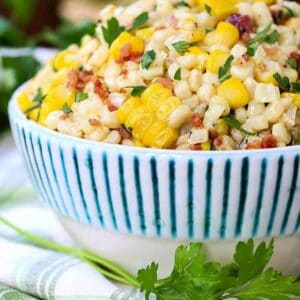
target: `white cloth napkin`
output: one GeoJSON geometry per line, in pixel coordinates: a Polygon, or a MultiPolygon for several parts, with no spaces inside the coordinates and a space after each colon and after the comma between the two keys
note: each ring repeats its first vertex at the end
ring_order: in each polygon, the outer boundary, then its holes
{"type": "MultiPolygon", "coordinates": [[[[126,287],[120,286],[108,280],[89,265],[72,256],[41,248],[31,244],[26,240],[4,225],[0,225],[0,300],[19,299],[33,299],[37,297],[43,299],[87,299],[139,300],[145,298],[137,290],[126,287]]],[[[74,247],[75,243],[60,224],[50,210],[41,206],[35,197],[23,197],[21,202],[0,203],[0,215],[21,228],[34,234],[61,244],[74,247]]],[[[0,165],[6,165],[0,171],[0,195],[7,190],[17,186],[23,185],[27,176],[18,153],[11,145],[10,139],[0,143],[0,165]],[[10,176],[6,174],[16,174],[16,176],[10,176]]]]}

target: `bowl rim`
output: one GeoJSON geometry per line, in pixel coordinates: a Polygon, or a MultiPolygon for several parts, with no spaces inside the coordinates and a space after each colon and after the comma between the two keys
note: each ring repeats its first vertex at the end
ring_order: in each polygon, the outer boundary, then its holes
{"type": "Polygon", "coordinates": [[[224,156],[251,156],[256,155],[267,156],[271,154],[284,154],[288,152],[293,152],[295,151],[300,153],[300,145],[281,147],[266,149],[260,149],[246,150],[242,149],[236,150],[214,151],[215,150],[206,151],[208,150],[200,151],[170,149],[162,149],[139,147],[116,144],[111,144],[75,137],[68,135],[46,128],[31,120],[27,119],[23,112],[21,110],[17,102],[17,97],[26,87],[30,81],[27,81],[15,90],[9,102],[8,109],[10,121],[18,121],[26,124],[26,128],[53,139],[57,139],[65,143],[67,142],[82,146],[87,146],[96,147],[100,150],[124,152],[136,154],[155,155],[182,156],[193,158],[207,156],[205,157],[224,156]]]}

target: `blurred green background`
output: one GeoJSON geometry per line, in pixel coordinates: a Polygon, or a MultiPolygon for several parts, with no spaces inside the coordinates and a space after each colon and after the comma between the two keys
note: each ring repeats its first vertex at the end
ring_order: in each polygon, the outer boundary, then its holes
{"type": "Polygon", "coordinates": [[[127,0],[106,1],[96,0],[1,0],[0,3],[0,134],[8,127],[7,110],[7,104],[14,90],[21,84],[30,78],[37,72],[40,67],[39,62],[33,57],[33,52],[36,47],[50,47],[62,49],[73,43],[78,43],[83,35],[88,33],[92,34],[94,31],[99,10],[104,6],[111,3],[124,5],[133,1],[127,0]],[[25,52],[15,50],[25,47],[28,48],[25,52]]]}

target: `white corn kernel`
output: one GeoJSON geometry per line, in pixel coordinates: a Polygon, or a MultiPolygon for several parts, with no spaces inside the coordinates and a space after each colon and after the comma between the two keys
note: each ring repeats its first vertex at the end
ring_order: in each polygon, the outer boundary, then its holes
{"type": "Polygon", "coordinates": [[[245,123],[247,118],[247,110],[243,107],[239,108],[238,108],[234,111],[235,115],[235,118],[241,123],[245,123]]]}
{"type": "Polygon", "coordinates": [[[252,116],[245,122],[253,129],[251,130],[258,131],[263,130],[268,128],[268,121],[265,117],[264,115],[254,115],[256,116],[252,116]]]}
{"type": "Polygon", "coordinates": [[[181,99],[185,99],[191,97],[192,95],[191,91],[187,82],[183,80],[181,81],[180,81],[175,84],[174,91],[176,96],[181,99]]]}
{"type": "Polygon", "coordinates": [[[253,101],[248,104],[248,106],[247,113],[249,117],[262,114],[265,110],[265,106],[264,103],[253,102],[253,101]]]}
{"type": "Polygon", "coordinates": [[[254,99],[257,102],[268,103],[279,100],[280,98],[280,92],[278,87],[271,84],[258,83],[256,86],[255,90],[254,99]]]}
{"type": "Polygon", "coordinates": [[[112,130],[114,131],[110,131],[110,132],[103,141],[105,143],[115,144],[119,144],[121,140],[121,136],[119,132],[116,130],[112,130]]]}
{"type": "Polygon", "coordinates": [[[173,128],[179,128],[191,117],[192,113],[192,112],[188,106],[184,104],[178,107],[170,114],[168,122],[168,125],[173,128]]]}
{"type": "Polygon", "coordinates": [[[197,92],[201,84],[202,77],[202,73],[198,70],[197,69],[193,69],[190,73],[189,78],[189,85],[191,89],[193,92],[197,92]]]}
{"type": "Polygon", "coordinates": [[[265,111],[265,115],[269,122],[273,123],[277,122],[284,111],[284,105],[279,101],[275,101],[269,104],[268,105],[265,111]]]}
{"type": "Polygon", "coordinates": [[[192,144],[197,144],[207,142],[209,138],[209,133],[207,129],[203,128],[192,128],[190,137],[189,138],[189,143],[192,144]]]}
{"type": "Polygon", "coordinates": [[[273,125],[272,130],[272,134],[281,142],[285,143],[286,145],[290,143],[291,139],[291,135],[288,132],[285,126],[281,123],[276,123],[278,124],[273,125]]]}
{"type": "Polygon", "coordinates": [[[216,89],[214,85],[209,83],[208,83],[201,85],[197,92],[197,94],[200,100],[204,101],[209,102],[212,96],[216,95],[216,89]]]}

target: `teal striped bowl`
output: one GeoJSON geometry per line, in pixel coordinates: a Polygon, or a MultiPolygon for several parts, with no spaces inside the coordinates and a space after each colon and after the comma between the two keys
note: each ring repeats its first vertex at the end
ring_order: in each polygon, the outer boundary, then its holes
{"type": "Polygon", "coordinates": [[[33,184],[41,199],[56,212],[78,223],[90,224],[94,228],[139,236],[167,239],[190,240],[209,240],[240,239],[291,235],[300,232],[300,146],[263,150],[212,152],[196,152],[168,150],[145,149],[99,143],[71,137],[54,132],[26,119],[19,109],[14,96],[9,106],[9,114],[14,137],[26,163],[33,184]]]}

